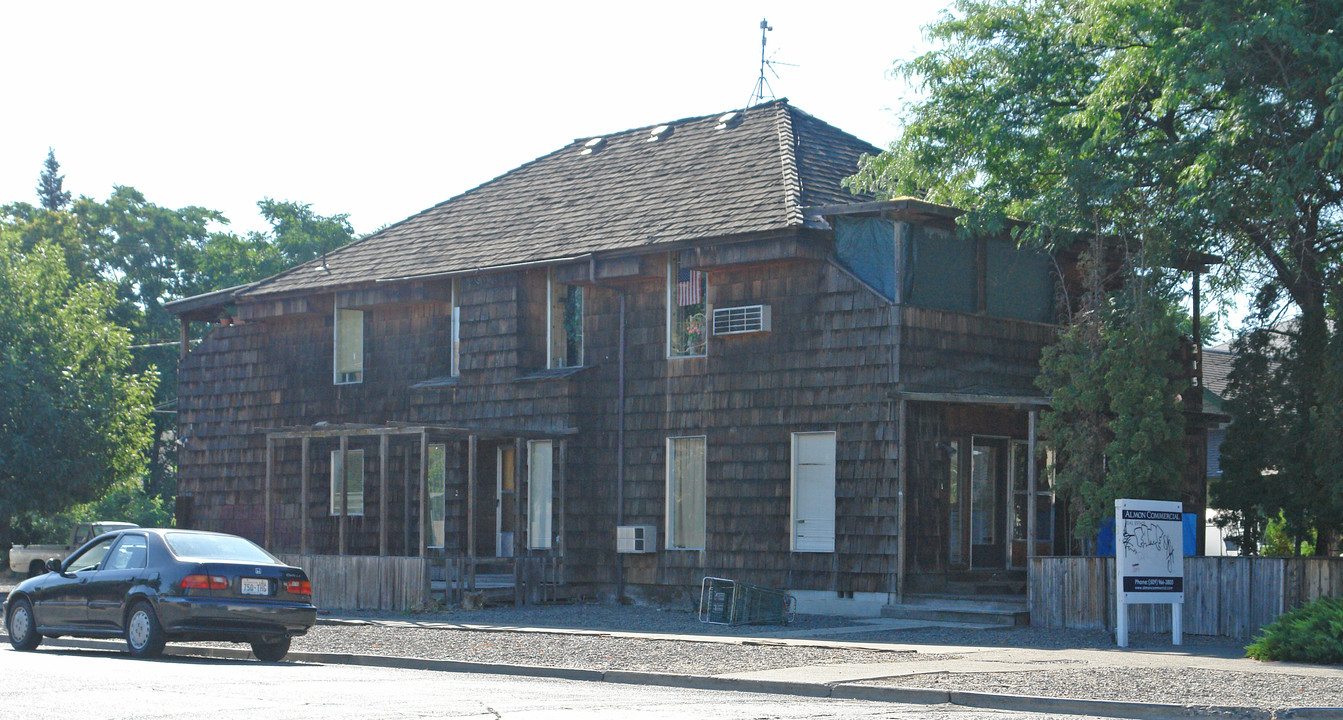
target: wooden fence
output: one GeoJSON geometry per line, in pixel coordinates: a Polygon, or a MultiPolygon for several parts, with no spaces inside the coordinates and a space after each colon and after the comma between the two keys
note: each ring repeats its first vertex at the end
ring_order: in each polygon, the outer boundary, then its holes
{"type": "Polygon", "coordinates": [[[400,611],[422,609],[426,606],[429,598],[429,560],[419,557],[340,556],[325,555],[286,555],[281,558],[289,564],[303,568],[307,573],[313,586],[313,604],[322,609],[371,609],[400,611]]]}
{"type": "Polygon", "coordinates": [[[559,559],[546,557],[477,561],[459,557],[397,557],[373,556],[282,555],[283,561],[306,570],[313,587],[313,604],[324,610],[390,610],[403,611],[424,609],[431,600],[450,605],[461,604],[465,592],[485,591],[491,595],[490,601],[522,604],[554,601],[563,582],[563,565],[559,559]]]}
{"type": "MultiPolygon", "coordinates": [[[[1243,639],[1252,638],[1261,628],[1285,612],[1324,596],[1343,596],[1343,558],[1185,557],[1183,629],[1187,634],[1214,635],[1243,639]]],[[[1114,590],[1115,572],[1114,557],[1035,557],[1029,561],[1029,598],[1032,626],[1050,628],[1114,630],[1116,616],[1114,590]]],[[[1170,605],[1130,605],[1129,626],[1132,632],[1170,632],[1170,605]]]]}

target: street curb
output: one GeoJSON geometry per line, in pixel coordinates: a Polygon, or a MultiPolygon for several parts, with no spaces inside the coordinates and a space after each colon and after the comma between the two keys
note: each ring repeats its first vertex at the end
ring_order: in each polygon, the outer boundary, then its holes
{"type": "Polygon", "coordinates": [[[608,670],[603,675],[603,682],[650,685],[695,689],[722,690],[796,695],[810,697],[830,697],[832,688],[828,685],[802,682],[730,678],[636,671],[608,670]]]}
{"type": "MultiPolygon", "coordinates": [[[[1027,712],[1090,715],[1137,720],[1185,720],[1189,718],[1233,718],[1247,720],[1336,720],[1343,716],[1343,708],[1297,708],[1277,710],[1226,706],[1201,706],[1123,701],[1072,699],[845,683],[831,684],[616,670],[604,671],[495,663],[339,653],[290,652],[284,661],[431,671],[504,675],[696,689],[717,690],[931,705],[936,704],[1027,712]]],[[[168,645],[163,653],[167,656],[243,660],[254,658],[248,649],[168,645]]],[[[61,639],[44,639],[44,646],[105,651],[124,651],[125,643],[117,640],[61,639]]],[[[8,642],[8,635],[0,632],[0,642],[8,642]]]]}

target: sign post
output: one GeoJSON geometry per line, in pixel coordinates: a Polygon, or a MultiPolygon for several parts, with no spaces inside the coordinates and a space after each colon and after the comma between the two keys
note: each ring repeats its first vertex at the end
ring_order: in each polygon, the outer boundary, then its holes
{"type": "Polygon", "coordinates": [[[1128,647],[1128,604],[1171,604],[1173,645],[1182,644],[1182,608],[1184,600],[1183,569],[1183,521],[1182,504],[1177,502],[1125,499],[1117,499],[1115,503],[1116,621],[1117,644],[1121,647],[1128,647]]]}

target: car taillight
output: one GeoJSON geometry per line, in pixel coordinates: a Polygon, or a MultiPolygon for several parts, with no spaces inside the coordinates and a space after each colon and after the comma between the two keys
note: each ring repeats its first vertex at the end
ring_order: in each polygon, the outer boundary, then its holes
{"type": "Polygon", "coordinates": [[[198,574],[185,576],[178,585],[183,589],[199,589],[222,590],[227,589],[229,585],[227,578],[223,576],[198,574]]]}
{"type": "Polygon", "coordinates": [[[296,595],[311,596],[311,582],[307,580],[289,580],[284,583],[285,592],[296,595]]]}

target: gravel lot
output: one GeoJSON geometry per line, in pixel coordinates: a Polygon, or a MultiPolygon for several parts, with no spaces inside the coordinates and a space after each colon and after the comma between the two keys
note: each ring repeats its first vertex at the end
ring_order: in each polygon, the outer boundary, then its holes
{"type": "Polygon", "coordinates": [[[806,665],[828,665],[846,663],[882,663],[916,659],[916,653],[907,652],[693,642],[589,635],[470,631],[406,628],[317,626],[304,638],[295,639],[292,650],[315,652],[341,652],[600,670],[626,670],[705,675],[776,669],[806,665]]]}
{"type": "Polygon", "coordinates": [[[1024,672],[951,674],[945,673],[878,680],[866,684],[1065,698],[1155,702],[1194,705],[1213,705],[1278,709],[1306,707],[1343,707],[1343,679],[1331,677],[1244,673],[1199,669],[1106,668],[1102,674],[1095,669],[1056,669],[1024,672]]]}

